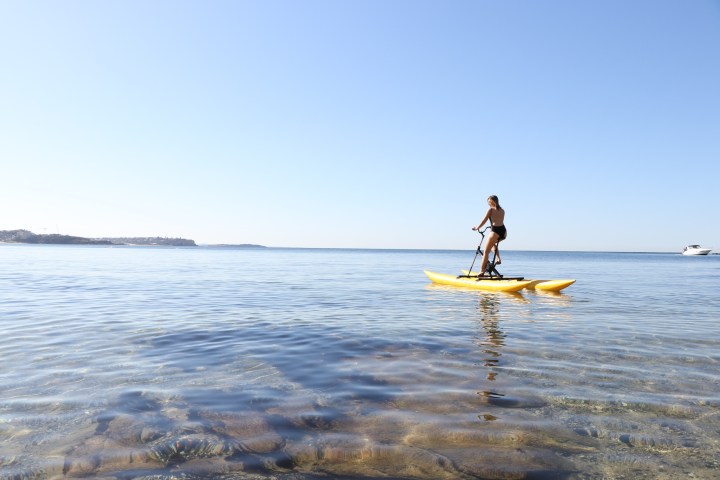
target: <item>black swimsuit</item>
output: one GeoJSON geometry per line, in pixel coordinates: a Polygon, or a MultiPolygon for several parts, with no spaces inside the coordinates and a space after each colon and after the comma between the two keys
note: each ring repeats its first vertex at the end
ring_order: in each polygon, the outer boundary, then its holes
{"type": "Polygon", "coordinates": [[[505,226],[503,225],[497,226],[493,225],[491,228],[492,232],[494,232],[499,236],[500,240],[504,240],[505,239],[507,235],[507,231],[505,226]]]}

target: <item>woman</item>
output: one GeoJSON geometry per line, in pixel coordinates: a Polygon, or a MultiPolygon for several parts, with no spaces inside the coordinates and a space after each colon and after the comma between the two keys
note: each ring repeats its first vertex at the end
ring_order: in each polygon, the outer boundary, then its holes
{"type": "Polygon", "coordinates": [[[482,221],[478,226],[471,229],[479,231],[489,219],[492,230],[487,239],[481,265],[480,275],[484,275],[487,265],[490,251],[494,248],[496,249],[496,265],[501,263],[499,252],[497,247],[500,241],[504,240],[508,234],[504,223],[505,211],[500,206],[498,197],[495,194],[488,197],[487,202],[490,207],[482,221]]]}

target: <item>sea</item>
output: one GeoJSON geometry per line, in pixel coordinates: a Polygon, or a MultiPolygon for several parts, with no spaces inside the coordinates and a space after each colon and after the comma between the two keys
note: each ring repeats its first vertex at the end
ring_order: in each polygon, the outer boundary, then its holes
{"type": "Polygon", "coordinates": [[[507,294],[432,285],[422,270],[459,274],[473,262],[474,251],[195,247],[185,248],[33,245],[0,244],[0,479],[98,478],[119,480],[228,479],[711,479],[720,477],[720,256],[688,257],[675,253],[632,253],[503,251],[503,275],[545,279],[572,278],[577,282],[558,294],[529,291],[507,294]]]}

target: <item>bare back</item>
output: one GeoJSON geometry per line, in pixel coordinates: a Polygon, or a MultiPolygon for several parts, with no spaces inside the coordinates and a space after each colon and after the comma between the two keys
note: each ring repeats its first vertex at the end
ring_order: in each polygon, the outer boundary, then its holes
{"type": "Polygon", "coordinates": [[[504,225],[505,212],[503,208],[493,208],[491,207],[488,212],[489,217],[492,225],[496,226],[500,226],[504,225]]]}

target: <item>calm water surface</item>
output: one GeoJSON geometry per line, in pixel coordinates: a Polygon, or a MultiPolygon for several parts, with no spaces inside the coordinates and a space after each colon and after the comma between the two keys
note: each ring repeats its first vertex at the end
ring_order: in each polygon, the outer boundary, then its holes
{"type": "Polygon", "coordinates": [[[100,247],[1,245],[0,250],[0,479],[85,477],[113,479],[311,479],[328,478],[505,479],[716,478],[720,460],[720,256],[686,257],[676,254],[504,252],[501,272],[535,278],[577,278],[564,294],[494,294],[429,285],[422,269],[456,273],[471,263],[473,252],[419,251],[100,247]]]}

